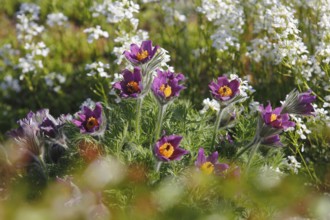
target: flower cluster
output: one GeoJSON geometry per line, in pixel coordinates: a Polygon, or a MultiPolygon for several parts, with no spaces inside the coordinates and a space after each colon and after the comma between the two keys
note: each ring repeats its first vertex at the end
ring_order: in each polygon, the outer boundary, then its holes
{"type": "Polygon", "coordinates": [[[93,43],[94,40],[98,40],[101,37],[108,38],[109,36],[108,32],[106,31],[101,30],[101,28],[98,24],[94,29],[94,27],[88,28],[84,30],[84,33],[88,33],[89,34],[88,36],[88,40],[87,38],[88,43],[93,43]]]}
{"type": "Polygon", "coordinates": [[[239,36],[243,33],[244,29],[243,27],[245,18],[244,14],[244,10],[239,0],[225,1],[215,1],[203,0],[200,7],[198,7],[197,11],[205,15],[208,20],[213,22],[216,27],[215,32],[210,36],[213,41],[213,47],[217,48],[219,51],[223,52],[225,51],[230,52],[231,50],[238,51],[240,50],[240,45],[239,36]]]}

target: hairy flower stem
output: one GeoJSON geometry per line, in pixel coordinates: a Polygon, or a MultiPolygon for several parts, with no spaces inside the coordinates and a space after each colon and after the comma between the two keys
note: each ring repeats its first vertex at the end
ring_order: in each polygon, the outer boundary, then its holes
{"type": "Polygon", "coordinates": [[[234,158],[234,160],[238,159],[239,157],[249,149],[256,144],[259,140],[257,137],[253,137],[255,138],[250,142],[240,151],[237,154],[234,158]]]}
{"type": "Polygon", "coordinates": [[[157,141],[157,140],[160,136],[162,125],[165,114],[167,108],[167,104],[163,104],[163,105],[159,103],[158,118],[157,117],[156,127],[155,131],[154,142],[157,141]]]}
{"type": "Polygon", "coordinates": [[[213,134],[211,145],[211,149],[214,149],[215,141],[219,128],[223,113],[225,109],[225,108],[221,110],[221,108],[220,106],[219,112],[217,116],[214,129],[213,134]]]}
{"type": "Polygon", "coordinates": [[[261,142],[259,141],[257,141],[252,147],[251,152],[249,156],[248,162],[246,166],[246,172],[248,172],[253,158],[257,151],[259,147],[261,142]]]}
{"type": "Polygon", "coordinates": [[[162,161],[157,161],[155,169],[156,169],[156,172],[159,172],[162,164],[162,161]]]}
{"type": "Polygon", "coordinates": [[[140,131],[141,127],[140,125],[141,117],[141,113],[142,105],[144,98],[143,96],[142,96],[137,99],[136,115],[136,120],[135,129],[137,137],[138,140],[140,136],[140,131]]]}

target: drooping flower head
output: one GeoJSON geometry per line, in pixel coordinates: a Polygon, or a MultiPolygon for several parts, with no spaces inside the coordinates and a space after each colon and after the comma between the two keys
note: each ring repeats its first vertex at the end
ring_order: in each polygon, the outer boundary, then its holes
{"type": "Polygon", "coordinates": [[[184,89],[185,87],[179,84],[179,83],[185,79],[184,75],[182,74],[176,74],[172,73],[174,72],[157,70],[157,75],[154,80],[151,87],[152,91],[155,96],[161,103],[165,103],[173,99],[174,98],[179,96],[180,91],[184,89]]]}
{"type": "Polygon", "coordinates": [[[200,148],[198,152],[197,161],[196,159],[195,166],[197,167],[204,173],[208,175],[209,175],[212,173],[220,174],[222,172],[228,169],[229,167],[229,165],[223,163],[219,163],[218,160],[218,153],[217,151],[211,154],[210,156],[206,157],[203,148],[200,148]]]}
{"type": "Polygon", "coordinates": [[[181,136],[174,135],[170,135],[168,136],[163,136],[158,140],[154,146],[154,152],[159,161],[168,162],[174,160],[180,160],[182,156],[189,153],[190,152],[179,147],[179,145],[183,137],[181,136]]]}
{"type": "Polygon", "coordinates": [[[261,144],[271,146],[279,146],[279,147],[283,145],[280,141],[280,137],[279,134],[274,134],[276,135],[272,135],[267,137],[262,140],[261,144]]]}
{"type": "Polygon", "coordinates": [[[125,50],[124,55],[128,61],[130,61],[133,65],[137,65],[146,63],[152,59],[160,47],[158,46],[153,47],[152,44],[152,40],[142,41],[140,48],[139,46],[135,44],[131,44],[130,47],[130,51],[126,51],[125,50]]]}
{"type": "Polygon", "coordinates": [[[282,113],[296,114],[301,115],[314,115],[315,111],[314,108],[311,103],[315,101],[316,100],[316,96],[311,95],[312,91],[308,90],[307,92],[299,93],[298,91],[294,90],[293,91],[289,93],[283,105],[282,109],[282,113]]]}
{"type": "Polygon", "coordinates": [[[82,111],[78,113],[78,119],[73,119],[72,121],[76,126],[80,128],[80,132],[82,133],[89,134],[101,134],[104,130],[102,129],[105,129],[103,125],[102,107],[101,103],[97,102],[96,104],[95,102],[95,106],[94,110],[93,110],[87,106],[83,106],[82,111]]]}
{"type": "Polygon", "coordinates": [[[217,82],[212,82],[209,84],[209,88],[211,92],[213,97],[219,101],[226,101],[230,100],[239,94],[239,88],[240,84],[238,80],[236,79],[229,81],[226,76],[221,76],[223,77],[218,77],[217,82]]]}
{"type": "Polygon", "coordinates": [[[42,138],[45,137],[52,139],[59,137],[59,127],[66,122],[56,119],[50,114],[48,109],[42,109],[35,112],[30,111],[25,118],[21,119],[17,122],[19,124],[19,128],[13,130],[8,132],[7,134],[18,142],[20,146],[27,149],[35,155],[39,155],[41,152],[41,146],[42,138]]]}
{"type": "Polygon", "coordinates": [[[133,73],[130,71],[126,69],[122,72],[123,76],[123,80],[119,82],[116,82],[113,86],[113,88],[119,90],[120,92],[120,96],[123,98],[137,98],[138,96],[141,92],[143,88],[142,81],[141,72],[140,68],[136,67],[135,66],[133,73]]]}
{"type": "Polygon", "coordinates": [[[259,108],[259,109],[261,112],[262,117],[265,124],[274,128],[279,129],[286,129],[290,127],[294,127],[295,125],[295,123],[291,121],[289,121],[289,114],[286,113],[282,114],[281,115],[282,108],[280,107],[278,107],[273,110],[271,104],[269,103],[266,107],[265,109],[263,105],[262,104],[259,108]]]}

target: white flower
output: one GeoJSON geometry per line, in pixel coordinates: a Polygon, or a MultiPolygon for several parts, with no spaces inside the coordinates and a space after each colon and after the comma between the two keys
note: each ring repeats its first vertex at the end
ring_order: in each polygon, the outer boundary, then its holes
{"type": "Polygon", "coordinates": [[[290,118],[295,121],[296,125],[296,126],[289,129],[296,130],[297,134],[299,135],[301,139],[305,140],[307,137],[306,135],[310,134],[311,132],[306,126],[300,117],[294,115],[290,115],[290,118]]]}
{"type": "Polygon", "coordinates": [[[52,13],[47,15],[47,22],[46,20],[47,25],[51,27],[58,26],[63,26],[68,20],[68,18],[62,13],[52,13]]]}
{"type": "Polygon", "coordinates": [[[288,156],[286,160],[284,162],[285,165],[296,174],[298,174],[298,169],[301,168],[301,163],[297,161],[295,157],[293,156],[288,156]]]}
{"type": "MultiPolygon", "coordinates": [[[[33,55],[27,54],[25,57],[21,58],[19,58],[18,68],[22,69],[22,73],[34,72],[35,71],[39,68],[39,69],[43,68],[43,65],[41,60],[35,60],[33,55]]],[[[20,77],[21,81],[23,79],[23,75],[21,75],[20,77]]]]}
{"type": "Polygon", "coordinates": [[[28,51],[33,57],[37,55],[39,55],[45,57],[47,56],[49,52],[49,48],[47,48],[44,42],[38,42],[37,44],[33,43],[26,43],[24,47],[24,49],[28,51]]]}
{"type": "Polygon", "coordinates": [[[86,64],[85,69],[86,70],[91,71],[87,73],[87,76],[93,76],[97,74],[99,74],[100,77],[108,78],[110,77],[106,71],[104,70],[110,68],[110,66],[109,64],[105,64],[99,61],[100,62],[95,62],[91,64],[86,64]]]}
{"type": "Polygon", "coordinates": [[[213,110],[214,111],[219,112],[220,110],[220,106],[219,102],[214,99],[210,100],[209,98],[203,100],[203,104],[204,106],[202,110],[200,110],[201,115],[202,114],[205,114],[208,110],[209,109],[213,110]]]}
{"type": "Polygon", "coordinates": [[[89,33],[87,41],[89,42],[87,43],[91,43],[95,40],[97,40],[101,37],[108,38],[109,36],[108,32],[106,31],[101,30],[101,28],[98,24],[94,29],[94,27],[88,28],[84,30],[84,33],[89,33]]]}
{"type": "Polygon", "coordinates": [[[208,0],[202,0],[201,6],[196,9],[200,13],[205,14],[206,18],[213,23],[216,27],[215,32],[210,36],[213,41],[213,47],[217,48],[220,52],[228,51],[232,49],[238,52],[240,48],[239,37],[244,31],[244,21],[245,17],[243,7],[240,1],[236,0],[227,1],[219,0],[212,1],[208,0]]]}
{"type": "Polygon", "coordinates": [[[97,3],[95,3],[93,7],[89,10],[92,12],[92,16],[95,17],[102,15],[106,17],[107,22],[112,23],[117,23],[122,21],[125,19],[129,19],[135,29],[137,26],[137,20],[134,18],[133,13],[138,13],[140,8],[139,5],[130,0],[126,0],[116,1],[113,2],[109,0],[104,0],[101,4],[97,3]]]}
{"type": "Polygon", "coordinates": [[[9,89],[10,89],[16,92],[20,92],[21,90],[21,86],[20,88],[19,81],[16,79],[12,79],[14,78],[10,75],[6,75],[3,82],[0,83],[0,88],[4,91],[8,90],[9,89]]]}

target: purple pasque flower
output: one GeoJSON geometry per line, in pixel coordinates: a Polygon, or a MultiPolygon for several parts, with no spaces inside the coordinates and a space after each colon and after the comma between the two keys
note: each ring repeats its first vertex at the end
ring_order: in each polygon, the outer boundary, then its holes
{"type": "Polygon", "coordinates": [[[94,110],[93,110],[87,106],[83,106],[82,111],[78,113],[78,119],[73,119],[72,121],[76,126],[80,128],[80,132],[83,133],[91,134],[95,133],[102,133],[102,129],[101,128],[103,124],[102,106],[101,103],[97,102],[96,104],[95,102],[95,106],[94,110]]]}
{"type": "Polygon", "coordinates": [[[170,135],[168,136],[163,136],[158,140],[154,146],[154,152],[159,161],[167,162],[175,160],[180,160],[182,156],[189,153],[190,152],[179,147],[179,145],[183,137],[181,136],[174,135],[170,135]]]}
{"type": "Polygon", "coordinates": [[[218,77],[217,82],[212,81],[209,85],[209,88],[214,98],[219,101],[226,101],[230,100],[239,94],[239,90],[240,82],[236,79],[229,81],[226,76],[221,76],[223,77],[218,77]]]}
{"type": "Polygon", "coordinates": [[[261,111],[261,115],[265,124],[274,128],[279,129],[286,129],[290,127],[294,127],[295,125],[295,123],[291,121],[289,121],[289,114],[285,113],[283,114],[281,113],[282,109],[282,107],[278,107],[273,110],[270,103],[266,106],[266,108],[265,109],[263,105],[260,105],[259,110],[261,111]]]}
{"type": "Polygon", "coordinates": [[[283,105],[282,109],[282,113],[296,114],[301,115],[314,115],[315,113],[314,107],[310,104],[316,100],[316,96],[311,95],[312,91],[313,90],[309,90],[305,92],[301,93],[300,94],[297,90],[293,90],[293,91],[289,93],[283,105]]]}
{"type": "Polygon", "coordinates": [[[154,79],[152,84],[151,89],[156,98],[162,103],[166,103],[174,98],[179,96],[181,89],[182,91],[185,87],[179,84],[179,83],[185,79],[184,75],[180,73],[181,74],[176,74],[172,73],[174,72],[157,70],[157,75],[154,79]]]}
{"type": "Polygon", "coordinates": [[[284,145],[280,142],[280,138],[279,134],[274,134],[276,135],[267,136],[269,137],[263,138],[263,141],[262,139],[261,144],[265,145],[274,146],[282,146],[284,145]]]}
{"type": "Polygon", "coordinates": [[[143,88],[142,82],[141,69],[138,67],[134,67],[133,73],[130,71],[126,69],[122,72],[123,76],[123,80],[119,82],[116,82],[113,86],[113,88],[119,90],[120,92],[120,96],[123,98],[137,98],[141,92],[143,88]]]}
{"type": "Polygon", "coordinates": [[[151,40],[147,40],[142,42],[140,47],[136,44],[131,44],[130,47],[130,51],[124,51],[124,53],[123,53],[127,60],[131,62],[134,66],[135,65],[143,64],[149,61],[153,58],[157,51],[160,47],[158,46],[156,46],[153,48],[151,40]]]}
{"type": "Polygon", "coordinates": [[[221,173],[229,168],[229,166],[228,164],[220,163],[218,161],[218,152],[216,151],[209,156],[207,157],[205,156],[204,149],[202,148],[200,148],[198,152],[197,161],[196,159],[195,166],[197,167],[204,173],[208,175],[209,175],[212,173],[220,174],[221,173]]]}

